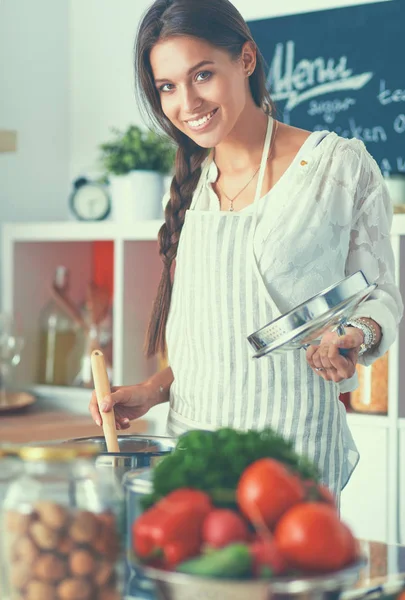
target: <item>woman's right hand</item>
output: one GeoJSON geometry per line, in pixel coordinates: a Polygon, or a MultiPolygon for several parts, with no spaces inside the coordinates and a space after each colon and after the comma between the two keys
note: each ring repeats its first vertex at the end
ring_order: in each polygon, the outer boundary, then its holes
{"type": "Polygon", "coordinates": [[[114,411],[117,430],[126,429],[130,427],[130,420],[139,418],[146,414],[153,405],[151,392],[149,387],[146,383],[130,386],[119,386],[111,388],[111,395],[104,397],[102,404],[100,413],[95,390],[93,391],[89,407],[90,412],[93,419],[98,426],[102,426],[102,416],[103,412],[110,412],[114,407],[114,411]]]}

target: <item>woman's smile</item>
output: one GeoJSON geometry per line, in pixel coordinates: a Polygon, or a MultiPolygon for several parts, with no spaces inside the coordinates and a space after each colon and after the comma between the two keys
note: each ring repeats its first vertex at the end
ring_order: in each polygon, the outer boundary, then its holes
{"type": "Polygon", "coordinates": [[[200,117],[188,120],[185,121],[189,128],[193,131],[198,131],[205,130],[215,122],[214,116],[216,115],[219,109],[214,109],[214,110],[200,117]]]}

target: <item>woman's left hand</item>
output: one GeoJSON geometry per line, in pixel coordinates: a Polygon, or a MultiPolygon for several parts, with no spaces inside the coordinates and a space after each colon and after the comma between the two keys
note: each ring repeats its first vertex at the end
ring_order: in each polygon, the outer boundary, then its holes
{"type": "Polygon", "coordinates": [[[337,333],[333,331],[328,332],[323,335],[320,345],[312,345],[307,349],[306,354],[307,362],[317,375],[328,381],[340,382],[340,381],[351,378],[355,373],[360,347],[364,340],[364,335],[362,331],[355,327],[349,327],[345,329],[345,335],[339,337],[337,333]],[[344,356],[338,352],[340,348],[344,348],[348,351],[344,356]]]}

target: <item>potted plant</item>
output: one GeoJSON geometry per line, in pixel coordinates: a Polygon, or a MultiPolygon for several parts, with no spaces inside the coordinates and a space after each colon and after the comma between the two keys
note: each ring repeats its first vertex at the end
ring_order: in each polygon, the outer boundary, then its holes
{"type": "Polygon", "coordinates": [[[117,129],[112,130],[114,136],[112,140],[101,145],[101,160],[110,184],[114,216],[116,220],[128,223],[135,220],[143,220],[158,219],[162,217],[162,198],[164,191],[164,179],[173,169],[175,154],[175,148],[170,140],[151,131],[146,131],[137,126],[131,125],[123,132],[117,129]]]}

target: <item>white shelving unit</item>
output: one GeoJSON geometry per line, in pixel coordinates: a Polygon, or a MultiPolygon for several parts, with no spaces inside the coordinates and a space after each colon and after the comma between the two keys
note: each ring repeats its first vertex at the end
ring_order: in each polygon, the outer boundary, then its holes
{"type": "MultiPolygon", "coordinates": [[[[3,226],[3,249],[2,310],[13,312],[18,318],[26,338],[26,357],[34,357],[38,346],[37,327],[39,312],[47,299],[47,287],[58,264],[65,264],[71,272],[71,292],[75,302],[83,299],[86,285],[91,276],[93,242],[111,240],[114,246],[114,295],[113,299],[114,321],[114,373],[113,378],[116,385],[135,383],[144,379],[156,370],[155,360],[145,360],[142,348],[151,305],[160,275],[161,266],[156,239],[161,221],[151,221],[121,227],[114,223],[73,223],[69,222],[47,223],[9,224],[3,226]]],[[[358,537],[405,544],[405,507],[405,470],[405,394],[401,396],[405,381],[400,369],[400,356],[404,356],[405,326],[401,326],[399,340],[390,348],[389,371],[389,412],[387,416],[348,414],[348,421],[362,458],[349,484],[342,494],[342,517],[354,527],[358,537]]],[[[396,280],[405,292],[405,215],[394,215],[391,236],[397,267],[396,280]],[[403,273],[400,278],[401,264],[403,273]]],[[[28,358],[23,360],[19,370],[20,383],[31,385],[35,380],[35,363],[28,358]]],[[[162,434],[167,407],[158,407],[151,416],[155,423],[153,430],[162,434]]],[[[73,390],[66,387],[66,398],[72,395],[73,390]]],[[[35,388],[45,394],[45,387],[35,388]]],[[[64,392],[59,389],[58,394],[61,398],[64,392]]],[[[83,397],[82,389],[78,394],[83,397]]]]}

